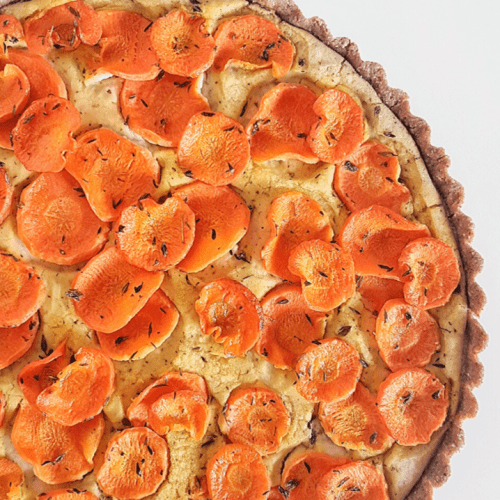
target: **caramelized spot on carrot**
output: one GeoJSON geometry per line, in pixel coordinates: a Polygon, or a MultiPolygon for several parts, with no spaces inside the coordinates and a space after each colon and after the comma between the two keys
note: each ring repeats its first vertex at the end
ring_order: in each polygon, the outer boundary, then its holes
{"type": "Polygon", "coordinates": [[[0,225],[5,221],[12,211],[14,195],[14,189],[11,183],[5,167],[0,166],[0,225]]]}
{"type": "Polygon", "coordinates": [[[0,328],[0,345],[6,347],[0,351],[0,370],[9,366],[23,356],[32,346],[39,327],[39,314],[35,313],[33,316],[19,326],[6,328],[0,328]]]}
{"type": "Polygon", "coordinates": [[[18,118],[21,113],[25,108],[29,98],[30,92],[30,86],[28,78],[24,72],[18,67],[12,64],[6,64],[2,71],[0,71],[0,124],[15,117],[18,118]]]}
{"type": "Polygon", "coordinates": [[[22,469],[15,463],[4,457],[0,457],[0,498],[7,500],[17,498],[20,496],[20,487],[24,481],[24,475],[22,469]]]}
{"type": "Polygon", "coordinates": [[[76,488],[70,489],[62,489],[54,490],[41,494],[37,496],[36,500],[98,500],[98,498],[93,494],[85,490],[79,490],[76,488]]]}
{"type": "Polygon", "coordinates": [[[4,422],[6,410],[6,406],[7,404],[6,399],[3,393],[0,390],[0,430],[2,427],[4,422]]]}
{"type": "Polygon", "coordinates": [[[360,294],[366,308],[371,311],[376,315],[380,312],[384,304],[389,300],[399,298],[403,298],[403,283],[392,279],[384,278],[373,276],[359,276],[356,282],[357,289],[360,294]]]}

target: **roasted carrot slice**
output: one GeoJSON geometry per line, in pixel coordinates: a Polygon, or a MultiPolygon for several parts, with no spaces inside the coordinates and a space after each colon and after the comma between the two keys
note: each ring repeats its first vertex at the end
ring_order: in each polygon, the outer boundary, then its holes
{"type": "Polygon", "coordinates": [[[178,323],[179,313],[174,304],[160,288],[151,297],[144,306],[123,328],[111,333],[97,332],[100,344],[104,353],[112,359],[120,361],[141,359],[161,345],[171,334],[178,323]]]}
{"type": "Polygon", "coordinates": [[[67,294],[73,301],[75,311],[88,327],[106,333],[111,333],[125,326],[145,305],[148,300],[160,286],[164,277],[164,272],[151,272],[129,264],[115,247],[110,247],[91,259],[79,273],[74,278],[71,289],[67,294]]]}
{"type": "Polygon", "coordinates": [[[185,174],[214,186],[220,186],[232,183],[238,179],[250,160],[250,150],[248,138],[242,126],[237,122],[221,113],[201,112],[191,117],[182,135],[177,153],[178,163],[185,174]]]}
{"type": "Polygon", "coordinates": [[[141,428],[130,428],[115,434],[109,442],[106,450],[104,463],[97,473],[97,480],[101,489],[105,494],[121,499],[141,499],[156,492],[159,487],[166,478],[169,467],[169,450],[165,441],[152,430],[143,427],[141,428]]]}
{"type": "Polygon", "coordinates": [[[186,257],[177,266],[182,272],[196,272],[203,269],[234,247],[246,233],[250,223],[250,212],[244,200],[228,186],[213,187],[202,182],[198,181],[182,186],[174,191],[174,196],[184,200],[194,213],[196,221],[195,237],[194,242],[186,257]]]}
{"type": "Polygon", "coordinates": [[[41,494],[37,496],[36,500],[98,500],[98,498],[93,494],[85,490],[81,491],[76,488],[70,489],[62,489],[54,490],[41,494]]]}
{"type": "Polygon", "coordinates": [[[287,74],[292,66],[295,52],[294,46],[284,36],[274,23],[258,16],[252,15],[246,15],[232,18],[220,24],[214,36],[216,44],[215,60],[213,66],[216,71],[222,71],[231,65],[235,65],[250,69],[272,68],[273,76],[280,79],[287,74]]]}
{"type": "Polygon", "coordinates": [[[8,37],[18,39],[24,38],[24,33],[23,28],[19,20],[12,15],[4,14],[0,14],[0,35],[5,35],[8,37]]]}
{"type": "Polygon", "coordinates": [[[14,195],[14,189],[11,183],[5,167],[3,166],[3,162],[0,162],[0,225],[5,221],[12,211],[14,195]]]}
{"type": "Polygon", "coordinates": [[[317,118],[313,110],[313,106],[317,97],[315,93],[307,87],[302,85],[289,83],[281,83],[273,88],[266,94],[262,98],[257,112],[250,121],[246,129],[250,138],[252,159],[257,162],[263,162],[271,160],[280,160],[297,159],[307,163],[317,163],[318,159],[306,141],[312,125],[316,122],[317,118]]]}
{"type": "Polygon", "coordinates": [[[32,317],[41,306],[45,299],[45,285],[43,280],[37,274],[34,269],[10,254],[0,253],[0,328],[19,326],[27,321],[32,317]]]}
{"type": "Polygon", "coordinates": [[[319,239],[303,242],[291,252],[289,260],[289,270],[294,274],[300,276],[304,297],[310,308],[319,311],[327,312],[342,304],[355,293],[355,283],[354,264],[351,255],[336,244],[329,243],[319,239]]]}
{"type": "Polygon", "coordinates": [[[201,331],[206,335],[213,335],[215,342],[222,344],[224,348],[224,353],[228,356],[241,356],[253,347],[259,338],[261,331],[262,309],[256,297],[247,287],[231,279],[219,279],[208,284],[201,290],[200,297],[195,304],[195,308],[200,320],[201,331]]]}
{"type": "Polygon", "coordinates": [[[283,403],[282,399],[273,391],[265,387],[248,387],[233,390],[226,402],[219,420],[221,431],[226,434],[231,442],[251,446],[261,455],[267,455],[277,451],[283,438],[288,432],[290,425],[290,413],[283,403]]]}
{"type": "Polygon", "coordinates": [[[460,270],[458,261],[451,247],[442,241],[430,237],[415,240],[411,242],[403,249],[399,258],[400,274],[404,283],[404,296],[406,301],[412,305],[425,309],[438,307],[447,303],[460,281],[460,270]]]}
{"type": "Polygon", "coordinates": [[[207,478],[208,488],[211,500],[225,500],[231,498],[249,500],[261,500],[266,498],[270,489],[270,478],[263,460],[256,450],[245,444],[228,444],[219,449],[207,464],[207,478]]]}
{"type": "Polygon", "coordinates": [[[398,213],[401,211],[402,206],[410,200],[411,195],[408,189],[399,182],[400,167],[397,155],[384,145],[373,141],[367,141],[360,146],[349,156],[336,164],[334,180],[334,189],[347,208],[351,212],[374,205],[384,206],[398,213]]]}
{"type": "Polygon", "coordinates": [[[20,496],[20,487],[24,481],[24,475],[22,469],[15,463],[4,457],[0,457],[0,498],[7,500],[17,498],[20,496]]]}
{"type": "Polygon", "coordinates": [[[294,369],[298,359],[310,342],[321,339],[324,334],[326,314],[309,309],[299,285],[280,285],[269,291],[261,300],[261,304],[264,315],[264,322],[261,335],[255,347],[256,351],[276,367],[284,369],[294,369]]]}
{"type": "Polygon", "coordinates": [[[2,428],[4,422],[6,410],[6,406],[7,404],[6,399],[3,393],[1,391],[0,393],[0,428],[2,428]]]}
{"type": "Polygon", "coordinates": [[[406,446],[412,446],[429,442],[432,435],[443,423],[446,417],[449,404],[447,389],[436,376],[421,368],[405,368],[389,375],[380,386],[377,398],[379,410],[391,434],[399,444],[406,446]]]}
{"type": "Polygon", "coordinates": [[[78,138],[76,151],[68,159],[66,168],[80,184],[92,208],[98,217],[104,221],[113,221],[118,219],[123,209],[136,202],[141,197],[151,193],[155,190],[159,182],[160,170],[158,164],[150,152],[140,147],[109,129],[101,128],[87,132],[78,138]]]}
{"type": "Polygon", "coordinates": [[[23,356],[32,346],[39,327],[39,314],[35,313],[33,316],[19,326],[6,328],[0,328],[0,345],[5,346],[5,349],[0,350],[0,370],[9,366],[23,356]]]}
{"type": "Polygon", "coordinates": [[[23,460],[33,465],[35,475],[44,482],[50,484],[58,484],[82,479],[94,467],[93,458],[104,432],[105,425],[102,413],[87,421],[70,427],[59,424],[46,417],[37,409],[24,400],[16,416],[11,436],[14,447],[23,460]]]}
{"type": "Polygon", "coordinates": [[[299,282],[300,278],[288,269],[289,258],[293,249],[303,242],[315,239],[330,241],[333,236],[333,230],[329,218],[317,202],[301,193],[294,191],[289,191],[280,195],[273,200],[267,218],[270,228],[273,233],[271,237],[265,244],[261,253],[265,269],[269,272],[291,282],[299,282]]]}
{"type": "Polygon", "coordinates": [[[184,131],[191,117],[198,112],[209,112],[210,108],[206,99],[200,92],[202,81],[200,77],[194,79],[178,76],[170,75],[162,71],[155,80],[143,82],[125,81],[120,94],[120,105],[122,115],[130,128],[150,142],[166,147],[177,147],[184,131]]]}
{"type": "Polygon", "coordinates": [[[373,276],[359,276],[356,281],[357,290],[360,294],[366,308],[371,311],[374,315],[378,315],[385,303],[389,300],[399,298],[403,298],[403,283],[392,279],[384,278],[373,276]]]}
{"type": "Polygon", "coordinates": [[[296,366],[297,382],[296,386],[297,390],[308,402],[335,402],[349,397],[354,391],[361,376],[362,368],[357,350],[345,341],[338,338],[330,338],[316,341],[307,348],[299,359],[296,366]]]}
{"type": "Polygon", "coordinates": [[[338,236],[339,245],[352,254],[354,262],[356,275],[369,275],[396,279],[400,279],[398,260],[403,248],[411,241],[418,238],[429,236],[430,232],[426,226],[417,222],[412,222],[387,208],[375,205],[361,210],[350,215],[338,236]]]}
{"type": "Polygon", "coordinates": [[[28,78],[24,72],[18,67],[12,64],[6,64],[0,74],[0,124],[15,117],[18,118],[21,113],[25,108],[29,98],[30,92],[30,86],[28,78]]]}

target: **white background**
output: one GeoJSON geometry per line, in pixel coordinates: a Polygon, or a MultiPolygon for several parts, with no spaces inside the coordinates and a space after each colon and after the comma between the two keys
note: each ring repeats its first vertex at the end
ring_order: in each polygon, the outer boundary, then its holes
{"type": "Polygon", "coordinates": [[[500,89],[500,3],[495,0],[350,0],[338,1],[316,0],[295,0],[306,17],[318,16],[325,21],[334,36],[346,36],[358,45],[362,59],[380,63],[385,68],[390,86],[402,89],[410,96],[410,108],[414,115],[424,118],[432,128],[431,143],[444,148],[451,160],[450,174],[465,187],[465,203],[461,209],[475,221],[475,238],[472,246],[485,258],[484,269],[477,280],[487,294],[488,302],[481,316],[481,323],[489,335],[489,347],[479,356],[485,368],[484,382],[474,393],[479,402],[479,416],[464,423],[466,446],[451,460],[452,476],[443,487],[435,491],[434,500],[465,499],[500,500],[500,336],[495,315],[500,313],[500,89]]]}

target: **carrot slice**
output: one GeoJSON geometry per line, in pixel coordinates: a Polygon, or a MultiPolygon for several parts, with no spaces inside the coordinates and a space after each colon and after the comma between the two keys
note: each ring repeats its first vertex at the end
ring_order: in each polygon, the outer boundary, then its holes
{"type": "Polygon", "coordinates": [[[402,205],[408,202],[411,197],[409,190],[399,182],[400,167],[397,155],[384,145],[373,141],[367,141],[357,148],[352,154],[336,165],[334,180],[334,189],[342,201],[351,212],[374,205],[384,206],[398,213],[401,211],[402,205]]]}
{"type": "Polygon", "coordinates": [[[187,125],[180,140],[177,156],[179,165],[186,175],[202,181],[214,186],[220,186],[232,183],[238,179],[250,160],[250,149],[248,139],[242,126],[237,122],[221,113],[201,112],[192,116],[187,125]]]}
{"type": "Polygon", "coordinates": [[[364,304],[367,309],[373,312],[374,315],[377,316],[385,303],[389,300],[399,298],[403,298],[403,283],[395,280],[373,276],[359,276],[356,281],[357,290],[360,294],[364,304]]]}
{"type": "Polygon", "coordinates": [[[265,387],[248,387],[233,390],[226,402],[219,420],[221,431],[226,434],[231,442],[251,446],[261,455],[267,455],[277,451],[283,438],[288,432],[291,420],[290,415],[281,398],[273,391],[265,387]]]}
{"type": "Polygon", "coordinates": [[[380,386],[377,398],[379,410],[391,434],[400,445],[412,446],[429,442],[432,435],[443,423],[446,417],[449,404],[448,399],[448,392],[445,386],[431,373],[421,368],[405,368],[389,375],[380,386]]]}
{"type": "Polygon", "coordinates": [[[259,500],[266,499],[270,489],[270,479],[265,465],[260,455],[252,447],[242,444],[228,444],[219,449],[207,464],[207,480],[209,493],[211,500],[225,500],[231,498],[245,500],[259,500]]]}
{"type": "Polygon", "coordinates": [[[87,421],[70,427],[61,425],[44,416],[39,410],[24,401],[21,405],[15,420],[11,437],[14,447],[23,460],[31,464],[37,477],[48,484],[58,484],[82,479],[94,467],[93,458],[103,435],[105,425],[102,413],[87,421]]]}
{"type": "Polygon", "coordinates": [[[203,477],[193,476],[189,484],[188,490],[189,500],[208,500],[209,498],[208,487],[206,475],[201,476],[203,477]]]}
{"type": "Polygon", "coordinates": [[[330,338],[314,341],[312,345],[307,348],[299,359],[296,366],[297,382],[296,386],[297,392],[310,402],[323,402],[327,403],[339,401],[348,397],[353,393],[361,376],[362,368],[357,350],[345,341],[337,338],[330,338]]]}
{"type": "Polygon", "coordinates": [[[267,216],[268,223],[273,234],[265,244],[261,253],[265,269],[270,273],[292,282],[299,282],[300,278],[288,269],[288,264],[291,252],[302,242],[314,239],[329,241],[333,238],[333,230],[329,218],[323,211],[322,207],[314,200],[297,191],[289,191],[280,195],[273,200],[267,216]]]}
{"type": "Polygon", "coordinates": [[[310,308],[319,311],[327,312],[337,307],[354,295],[355,291],[355,283],[354,264],[351,255],[335,244],[316,239],[299,244],[291,253],[289,260],[289,270],[294,274],[300,276],[304,297],[310,308]]]}
{"type": "Polygon", "coordinates": [[[208,103],[204,96],[200,93],[202,81],[200,77],[194,79],[167,74],[163,70],[155,80],[143,82],[125,81],[120,94],[120,103],[121,113],[129,127],[148,141],[166,147],[177,147],[184,131],[191,117],[198,112],[206,112],[210,111],[208,103]]]}
{"type": "Polygon", "coordinates": [[[135,360],[141,359],[161,345],[171,334],[179,321],[179,313],[174,304],[160,288],[151,297],[144,306],[123,328],[111,333],[96,332],[103,352],[112,359],[120,361],[135,360]]]}
{"type": "Polygon", "coordinates": [[[184,200],[194,213],[196,221],[195,237],[194,242],[186,257],[177,266],[182,272],[197,272],[205,268],[234,247],[247,232],[250,220],[250,212],[244,200],[229,187],[225,186],[213,187],[199,181],[182,186],[174,191],[174,196],[184,200]]]}
{"type": "Polygon", "coordinates": [[[28,101],[30,93],[30,86],[28,78],[24,72],[18,67],[12,64],[6,64],[0,74],[0,124],[15,117],[17,118],[24,109],[28,101]]]}
{"type": "Polygon", "coordinates": [[[206,28],[206,20],[203,16],[190,15],[180,10],[173,10],[165,16],[157,19],[153,24],[151,31],[151,40],[153,48],[159,58],[161,68],[170,74],[191,77],[197,77],[212,65],[214,58],[215,41],[206,28]]]}
{"type": "Polygon", "coordinates": [[[9,37],[17,39],[24,38],[24,33],[23,28],[19,20],[12,15],[4,14],[0,14],[0,35],[5,35],[9,37]]]}
{"type": "Polygon", "coordinates": [[[20,496],[20,487],[24,481],[24,475],[22,469],[15,463],[4,457],[0,457],[0,498],[7,500],[21,497],[20,496]]]}
{"type": "Polygon", "coordinates": [[[87,201],[81,187],[69,173],[63,171],[58,173],[44,173],[37,177],[21,194],[21,204],[17,212],[17,223],[18,235],[32,255],[49,262],[61,265],[70,265],[87,260],[97,254],[107,241],[109,230],[109,224],[104,223],[95,215],[87,201]]]}
{"type": "Polygon", "coordinates": [[[460,270],[458,261],[451,247],[442,241],[430,237],[415,240],[411,242],[403,249],[399,258],[400,273],[404,282],[404,296],[406,301],[412,305],[425,309],[438,307],[447,303],[460,281],[460,270]]]}
{"type": "Polygon", "coordinates": [[[87,132],[78,138],[76,151],[68,159],[66,168],[80,184],[92,208],[98,217],[104,221],[113,221],[118,219],[123,209],[136,202],[142,196],[149,194],[155,190],[159,182],[160,170],[158,164],[150,152],[108,129],[101,128],[87,132]]]}
{"type": "Polygon", "coordinates": [[[286,39],[274,23],[258,16],[252,15],[246,15],[232,18],[221,23],[214,36],[216,44],[216,51],[213,66],[216,71],[221,71],[232,65],[250,69],[272,68],[273,76],[280,79],[287,74],[292,66],[295,53],[294,45],[286,39]]]}
{"type": "Polygon", "coordinates": [[[43,280],[37,274],[34,269],[10,254],[0,253],[0,328],[20,326],[36,313],[43,303],[45,299],[45,285],[43,280]]]}
{"type": "Polygon", "coordinates": [[[195,216],[193,212],[185,202],[178,198],[173,197],[166,200],[162,205],[149,198],[144,199],[124,210],[116,224],[118,228],[116,232],[117,247],[128,261],[132,264],[150,271],[167,270],[180,262],[186,255],[193,244],[195,236],[195,216]]]}
{"type": "Polygon", "coordinates": [[[106,450],[104,463],[97,473],[97,480],[101,489],[105,494],[121,499],[141,499],[156,492],[167,476],[169,465],[169,450],[165,441],[152,430],[143,427],[126,429],[114,435],[109,442],[106,450]]]}
{"type": "Polygon", "coordinates": [[[43,493],[37,496],[36,500],[98,500],[98,498],[93,494],[87,491],[81,491],[76,488],[70,489],[63,489],[53,490],[46,493],[43,493]]]}
{"type": "Polygon", "coordinates": [[[261,300],[261,304],[264,315],[264,323],[261,335],[255,347],[256,351],[276,367],[284,369],[294,369],[299,358],[309,343],[322,338],[324,334],[326,314],[310,309],[303,296],[300,286],[294,285],[280,285],[269,291],[261,300]]]}
{"type": "Polygon", "coordinates": [[[10,181],[9,177],[5,168],[3,162],[0,162],[0,225],[5,221],[12,211],[14,195],[14,189],[10,181]]]}
{"type": "Polygon", "coordinates": [[[0,328],[0,345],[5,346],[0,352],[0,370],[9,366],[23,356],[32,346],[39,327],[39,314],[35,313],[33,316],[19,326],[6,328],[0,328]]]}
{"type": "Polygon", "coordinates": [[[307,138],[311,128],[318,118],[312,109],[317,97],[315,93],[307,87],[302,85],[289,83],[280,83],[263,96],[257,112],[250,121],[246,129],[251,141],[251,155],[253,160],[257,162],[263,162],[271,160],[283,160],[296,159],[308,163],[317,163],[318,158],[311,150],[307,142],[307,138]]]}
{"type": "Polygon", "coordinates": [[[338,236],[341,247],[350,252],[353,257],[356,275],[369,275],[389,278],[400,279],[398,260],[403,248],[411,241],[418,238],[429,236],[430,232],[426,226],[417,222],[412,222],[387,208],[375,205],[354,213],[349,216],[338,236]]]}
{"type": "Polygon", "coordinates": [[[195,309],[199,317],[201,330],[206,335],[213,335],[214,341],[223,345],[226,356],[242,356],[254,346],[260,336],[261,328],[262,309],[256,297],[247,287],[231,279],[219,279],[208,284],[200,291],[200,297],[195,304],[195,309]]]}

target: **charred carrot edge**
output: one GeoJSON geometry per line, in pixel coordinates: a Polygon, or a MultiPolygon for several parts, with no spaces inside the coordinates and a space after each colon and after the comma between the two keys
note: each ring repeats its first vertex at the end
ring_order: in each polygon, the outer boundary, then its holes
{"type": "Polygon", "coordinates": [[[7,404],[6,399],[3,393],[0,390],[0,428],[2,428],[5,418],[6,408],[7,404]]]}
{"type": "Polygon", "coordinates": [[[376,316],[377,316],[385,303],[389,300],[399,298],[403,298],[403,283],[395,280],[373,276],[358,276],[356,280],[356,287],[361,296],[364,306],[376,316]]]}
{"type": "Polygon", "coordinates": [[[18,327],[0,328],[0,337],[5,348],[0,351],[0,370],[6,368],[26,354],[33,344],[38,331],[40,322],[38,313],[35,313],[32,317],[18,327]]]}
{"type": "Polygon", "coordinates": [[[24,481],[24,474],[21,468],[15,463],[4,457],[0,457],[0,498],[5,499],[10,499],[17,498],[20,494],[20,487],[24,481]]]}
{"type": "Polygon", "coordinates": [[[1,73],[0,71],[0,89],[1,93],[0,104],[0,123],[4,122],[19,116],[26,106],[30,93],[30,86],[28,78],[22,70],[13,64],[6,64],[1,73]]]}
{"type": "Polygon", "coordinates": [[[46,493],[42,493],[37,496],[36,500],[99,500],[94,494],[84,490],[82,491],[75,488],[71,489],[64,489],[52,490],[46,493]]]}
{"type": "Polygon", "coordinates": [[[0,225],[5,221],[12,211],[14,194],[14,189],[11,183],[8,175],[6,170],[0,162],[0,225]]]}

